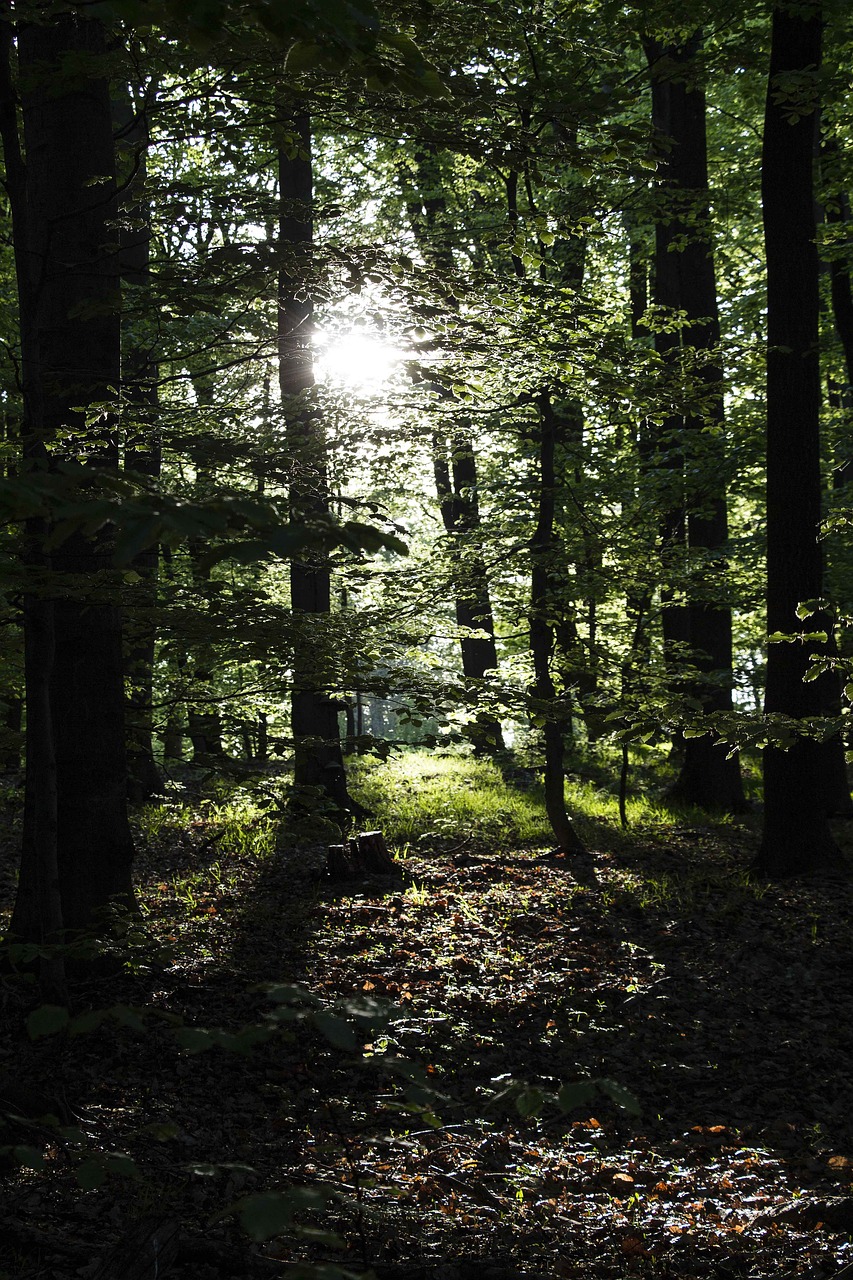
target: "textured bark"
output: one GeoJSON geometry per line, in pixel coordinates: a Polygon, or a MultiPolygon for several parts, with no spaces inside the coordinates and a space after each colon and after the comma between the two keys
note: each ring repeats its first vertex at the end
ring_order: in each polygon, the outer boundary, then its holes
{"type": "MultiPolygon", "coordinates": [[[[774,12],[762,160],[762,193],[768,292],[767,416],[767,611],[769,631],[791,633],[800,629],[795,609],[800,602],[820,598],[822,591],[822,556],[817,534],[821,517],[819,321],[819,266],[816,242],[813,167],[814,111],[789,122],[784,104],[777,101],[779,77],[821,67],[821,4],[809,3],[795,13],[779,6],[774,12]]],[[[764,830],[756,868],[766,875],[779,877],[838,869],[843,863],[825,817],[821,746],[801,737],[789,751],[768,747],[764,754],[764,830]]],[[[797,718],[821,714],[821,701],[816,682],[803,682],[810,655],[820,648],[813,642],[769,645],[765,709],[797,718]]],[[[820,627],[820,616],[808,619],[808,630],[820,627]]]]}
{"type": "MultiPolygon", "coordinates": [[[[183,661],[184,670],[189,679],[191,691],[187,703],[188,734],[192,745],[194,763],[204,766],[214,765],[226,756],[222,740],[223,724],[215,688],[215,675],[217,655],[213,647],[194,637],[191,646],[191,658],[183,661]]],[[[204,559],[207,544],[201,539],[191,538],[188,543],[191,574],[195,588],[203,595],[208,589],[210,570],[204,559]]],[[[195,375],[191,378],[197,403],[212,415],[214,404],[214,387],[212,375],[195,375]]],[[[197,466],[195,485],[199,500],[203,500],[215,489],[215,479],[205,468],[197,466]]]]}
{"type": "MultiPolygon", "coordinates": [[[[830,402],[845,411],[846,430],[841,446],[839,463],[833,468],[832,481],[834,489],[840,489],[850,482],[849,434],[853,405],[853,291],[846,257],[834,257],[829,264],[833,321],[844,353],[846,386],[842,388],[830,388],[830,402]]],[[[850,817],[853,813],[844,740],[838,737],[825,744],[823,770],[825,808],[830,816],[850,817]]],[[[838,672],[826,672],[819,681],[824,713],[829,716],[839,716],[842,707],[841,687],[842,681],[838,672]]],[[[824,213],[828,224],[851,228],[850,203],[842,192],[826,202],[824,213]]],[[[824,148],[822,158],[833,159],[837,149],[828,144],[824,148]]],[[[837,640],[833,636],[830,641],[837,648],[837,640]]]]}
{"type": "MultiPolygon", "coordinates": [[[[467,680],[481,681],[498,666],[489,584],[481,547],[476,458],[467,424],[453,434],[448,457],[447,442],[436,434],[433,439],[433,462],[436,487],[443,523],[450,542],[455,584],[455,614],[457,625],[467,631],[479,631],[485,634],[479,637],[463,634],[460,640],[463,673],[467,680]]],[[[469,730],[476,752],[491,753],[505,749],[500,721],[481,712],[469,730]]]]}
{"type": "MultiPolygon", "coordinates": [[[[663,519],[663,548],[689,566],[687,606],[663,605],[664,640],[669,647],[685,645],[683,653],[705,678],[687,691],[700,700],[704,713],[732,711],[732,610],[719,599],[725,588],[725,550],[728,539],[727,512],[724,482],[714,471],[725,422],[719,348],[720,334],[712,236],[709,212],[705,98],[703,90],[689,81],[701,37],[699,32],[684,46],[646,42],[652,77],[654,129],[673,144],[660,173],[661,208],[656,228],[655,302],[687,313],[682,330],[655,336],[656,347],[669,361],[693,352],[696,363],[695,374],[704,401],[702,413],[671,417],[664,426],[662,443],[672,469],[681,473],[683,507],[673,506],[663,519]]],[[[709,809],[739,811],[746,807],[738,762],[708,735],[684,740],[682,766],[670,797],[709,809]]]]}
{"type": "MultiPolygon", "coordinates": [[[[127,470],[157,480],[161,473],[162,449],[158,416],[157,370],[140,336],[139,313],[144,310],[150,288],[150,207],[145,190],[147,170],[146,152],[149,144],[146,105],[126,98],[114,105],[118,137],[131,152],[121,227],[120,268],[124,295],[122,330],[122,387],[129,410],[124,462],[127,470]]],[[[163,780],[154,756],[152,736],[153,675],[156,643],[155,613],[158,593],[159,549],[156,543],[134,557],[132,568],[140,576],[131,593],[126,619],[125,660],[128,683],[128,796],[133,803],[141,803],[163,792],[163,780]]]]}
{"type": "Polygon", "coordinates": [[[556,480],[555,462],[558,431],[558,419],[547,392],[540,397],[538,442],[539,446],[539,481],[537,505],[537,524],[531,543],[532,574],[531,578],[530,645],[534,671],[534,697],[545,708],[543,730],[545,757],[544,783],[546,812],[559,847],[566,853],[583,852],[583,847],[566,808],[565,795],[563,724],[554,714],[557,698],[551,671],[551,659],[555,642],[554,629],[550,619],[553,612],[551,577],[558,543],[554,527],[556,480]]]}
{"type": "MultiPolygon", "coordinates": [[[[292,519],[306,522],[329,511],[325,430],[321,419],[305,402],[305,393],[315,384],[312,353],[313,307],[309,285],[313,231],[313,182],[310,119],[303,111],[291,121],[299,149],[280,147],[278,159],[280,198],[279,238],[282,257],[279,284],[279,319],[278,326],[279,382],[287,428],[293,478],[290,489],[292,519]]],[[[331,575],[327,558],[308,551],[300,558],[290,562],[291,607],[298,625],[294,643],[294,689],[291,701],[292,734],[294,742],[294,780],[297,790],[324,797],[333,818],[343,826],[358,807],[348,795],[338,719],[338,704],[324,685],[322,654],[318,654],[316,621],[331,614],[331,575]]]]}
{"type": "MultiPolygon", "coordinates": [[[[120,330],[116,252],[110,240],[115,212],[115,175],[110,101],[107,83],[92,70],[60,75],[58,68],[67,59],[96,59],[106,48],[100,23],[61,13],[47,25],[22,27],[18,44],[26,159],[25,190],[13,201],[13,225],[21,312],[24,397],[23,450],[30,464],[43,470],[69,450],[69,430],[75,455],[98,468],[117,469],[118,451],[114,419],[106,411],[86,427],[79,406],[108,402],[119,383],[120,330]]],[[[40,940],[46,928],[39,882],[46,830],[51,828],[50,733],[55,760],[56,859],[64,929],[69,932],[90,926],[111,901],[132,905],[131,866],[132,846],[127,820],[121,622],[111,581],[109,540],[73,535],[47,557],[36,529],[28,530],[29,552],[51,570],[52,608],[34,595],[24,614],[28,713],[47,703],[28,728],[26,799],[20,885],[10,929],[15,937],[40,940]],[[53,641],[41,634],[41,621],[48,627],[48,611],[53,615],[53,641]]],[[[3,134],[8,161],[15,145],[7,120],[3,134]]]]}

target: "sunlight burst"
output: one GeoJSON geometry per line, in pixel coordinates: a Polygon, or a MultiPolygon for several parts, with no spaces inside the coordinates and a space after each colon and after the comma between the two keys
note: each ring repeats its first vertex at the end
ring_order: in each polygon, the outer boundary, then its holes
{"type": "Polygon", "coordinates": [[[317,373],[320,380],[339,384],[356,393],[371,394],[377,392],[390,378],[402,359],[402,353],[379,336],[360,332],[351,332],[322,341],[317,356],[317,373]]]}

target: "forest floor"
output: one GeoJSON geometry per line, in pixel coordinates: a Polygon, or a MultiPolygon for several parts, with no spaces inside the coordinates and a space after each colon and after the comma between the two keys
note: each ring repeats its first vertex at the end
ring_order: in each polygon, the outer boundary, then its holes
{"type": "MultiPolygon", "coordinates": [[[[504,784],[490,767],[415,753],[363,773],[363,791],[401,855],[402,877],[334,886],[316,878],[317,852],[276,842],[274,810],[261,808],[251,787],[207,800],[180,794],[139,816],[138,890],[143,917],[122,972],[77,986],[73,1025],[49,1035],[50,1015],[28,1019],[38,999],[18,977],[2,981],[0,1096],[15,1157],[0,1169],[1,1280],[148,1280],[113,1251],[135,1231],[160,1223],[178,1249],[160,1276],[195,1280],[292,1274],[295,1261],[375,1271],[380,1280],[509,1280],[513,1277],[832,1277],[853,1260],[853,885],[752,883],[745,874],[757,842],[750,822],[716,824],[645,807],[622,834],[603,788],[576,789],[588,855],[573,860],[549,854],[537,793],[504,784]],[[299,983],[323,1004],[295,1004],[271,983],[299,983]],[[559,1086],[603,1078],[620,1086],[566,1091],[556,1103],[559,1086]],[[267,1027],[269,1037],[249,1049],[247,1028],[267,1027]],[[296,1186],[317,1192],[296,1203],[286,1189],[296,1186]],[[278,1008],[300,1016],[270,1022],[278,1008]]],[[[2,853],[8,898],[14,844],[2,853]]]]}

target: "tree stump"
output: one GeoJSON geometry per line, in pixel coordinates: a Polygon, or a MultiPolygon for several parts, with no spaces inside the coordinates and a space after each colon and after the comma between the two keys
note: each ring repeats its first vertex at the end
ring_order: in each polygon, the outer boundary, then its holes
{"type": "Polygon", "coordinates": [[[329,845],[327,855],[327,873],[330,880],[336,882],[357,879],[364,876],[400,876],[400,868],[389,852],[382,831],[375,830],[361,833],[342,844],[329,845]]]}

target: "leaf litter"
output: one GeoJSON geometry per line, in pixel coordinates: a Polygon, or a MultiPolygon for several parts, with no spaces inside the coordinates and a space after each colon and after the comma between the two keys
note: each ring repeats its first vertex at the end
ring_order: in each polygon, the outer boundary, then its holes
{"type": "Polygon", "coordinates": [[[393,1280],[472,1262],[482,1280],[512,1276],[831,1277],[853,1259],[853,1130],[850,1071],[853,1030],[851,891],[847,885],[751,886],[746,880],[750,836],[736,828],[663,828],[605,842],[579,864],[528,850],[451,855],[426,849],[406,860],[406,881],[323,888],[294,854],[230,854],[224,886],[221,854],[210,844],[210,819],[153,838],[140,856],[140,895],[148,932],[173,949],[170,958],[92,981],[77,993],[77,1012],[120,1004],[229,1033],[260,1022],[269,1006],[259,982],[299,982],[325,1001],[358,998],[388,1002],[389,1022],[366,1033],[355,1054],[302,1021],[247,1052],[183,1052],[169,1023],[146,1014],[144,1034],[111,1018],[87,1034],[29,1040],[23,1029],[33,996],[11,979],[2,990],[7,1040],[0,1054],[7,1121],[17,1145],[43,1155],[41,1168],[5,1167],[1,1275],[13,1278],[94,1276],[101,1261],[146,1215],[174,1215],[183,1225],[183,1243],[168,1275],[281,1275],[296,1262],[333,1262],[393,1280]],[[321,1190],[328,1199],[263,1244],[250,1243],[229,1209],[246,1197],[291,1185],[321,1190]],[[554,1102],[562,1085],[601,1079],[612,1081],[640,1105],[639,1116],[601,1089],[565,1090],[566,1111],[554,1102]],[[407,1101],[400,1082],[416,1067],[420,1102],[407,1101]],[[197,884],[190,901],[173,891],[189,866],[197,884]],[[25,1106],[20,1080],[44,1096],[25,1106]]]}

